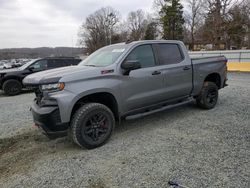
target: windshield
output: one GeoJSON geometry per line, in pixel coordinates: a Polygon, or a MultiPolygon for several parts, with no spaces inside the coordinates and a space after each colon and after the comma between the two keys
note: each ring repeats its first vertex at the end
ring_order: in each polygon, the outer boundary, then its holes
{"type": "Polygon", "coordinates": [[[32,64],[36,61],[38,60],[36,59],[29,61],[17,69],[23,70],[30,66],[32,64]]]}
{"type": "Polygon", "coordinates": [[[113,64],[127,48],[127,45],[123,44],[119,45],[114,45],[102,48],[96,51],[89,56],[78,65],[80,66],[89,66],[100,67],[104,67],[113,64]]]}

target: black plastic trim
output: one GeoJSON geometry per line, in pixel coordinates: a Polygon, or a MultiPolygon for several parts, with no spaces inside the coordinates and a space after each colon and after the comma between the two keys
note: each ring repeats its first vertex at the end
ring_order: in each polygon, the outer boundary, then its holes
{"type": "Polygon", "coordinates": [[[50,138],[55,138],[62,137],[67,135],[67,131],[69,127],[69,122],[65,123],[62,123],[61,121],[60,114],[58,106],[42,107],[40,107],[35,103],[34,102],[31,108],[32,113],[35,124],[36,125],[43,130],[43,133],[50,138]]]}

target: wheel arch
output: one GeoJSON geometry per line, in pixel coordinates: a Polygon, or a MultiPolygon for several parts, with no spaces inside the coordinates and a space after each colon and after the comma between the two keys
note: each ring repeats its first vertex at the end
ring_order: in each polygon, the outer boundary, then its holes
{"type": "Polygon", "coordinates": [[[95,93],[89,94],[82,97],[75,102],[71,111],[70,119],[72,119],[73,116],[76,111],[83,105],[87,103],[94,102],[102,104],[106,106],[113,112],[115,119],[119,121],[120,119],[119,112],[118,103],[115,97],[112,93],[108,92],[97,92],[95,93]]]}
{"type": "Polygon", "coordinates": [[[22,79],[20,77],[12,75],[4,77],[2,81],[2,86],[4,83],[5,82],[9,80],[16,80],[20,82],[23,87],[22,79]]]}
{"type": "Polygon", "coordinates": [[[220,90],[221,86],[221,77],[219,73],[213,72],[215,73],[211,73],[206,76],[204,80],[205,83],[207,81],[215,83],[220,90]]]}

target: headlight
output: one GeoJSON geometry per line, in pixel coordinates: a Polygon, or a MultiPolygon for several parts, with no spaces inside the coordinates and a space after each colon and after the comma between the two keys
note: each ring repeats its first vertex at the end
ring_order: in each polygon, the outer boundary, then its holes
{"type": "Polygon", "coordinates": [[[64,89],[65,85],[63,82],[59,82],[61,83],[50,84],[42,85],[41,88],[42,91],[59,91],[64,89]]]}

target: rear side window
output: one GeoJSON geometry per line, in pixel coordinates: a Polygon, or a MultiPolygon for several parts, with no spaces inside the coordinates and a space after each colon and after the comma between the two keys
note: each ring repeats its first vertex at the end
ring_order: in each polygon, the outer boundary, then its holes
{"type": "Polygon", "coordinates": [[[176,44],[158,44],[158,51],[160,58],[160,64],[164,64],[165,65],[170,64],[174,64],[179,63],[184,59],[181,51],[180,50],[179,46],[176,44]]]}
{"type": "Polygon", "coordinates": [[[81,63],[81,59],[66,59],[64,60],[67,66],[74,65],[78,65],[79,63],[80,61],[81,63]]]}
{"type": "Polygon", "coordinates": [[[142,68],[150,67],[155,66],[155,61],[153,51],[151,45],[142,45],[137,47],[130,53],[126,59],[127,60],[136,60],[140,62],[142,68]]]}
{"type": "Polygon", "coordinates": [[[49,68],[56,68],[65,66],[65,64],[63,60],[59,59],[50,59],[48,65],[49,68]]]}

